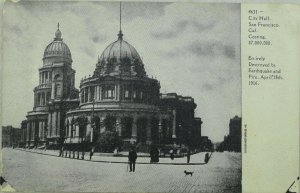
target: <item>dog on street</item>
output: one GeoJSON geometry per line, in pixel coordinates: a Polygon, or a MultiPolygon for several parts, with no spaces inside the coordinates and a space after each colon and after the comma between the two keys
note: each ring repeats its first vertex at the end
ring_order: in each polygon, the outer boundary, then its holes
{"type": "Polygon", "coordinates": [[[185,170],[184,172],[186,176],[188,175],[192,176],[194,172],[189,172],[185,170]]]}

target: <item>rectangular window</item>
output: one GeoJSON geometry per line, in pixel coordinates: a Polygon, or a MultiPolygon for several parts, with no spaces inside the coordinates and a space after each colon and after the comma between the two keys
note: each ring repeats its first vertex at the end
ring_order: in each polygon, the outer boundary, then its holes
{"type": "Polygon", "coordinates": [[[129,98],[129,91],[127,90],[125,90],[125,98],[129,98]]]}
{"type": "Polygon", "coordinates": [[[103,88],[103,99],[113,99],[114,97],[115,90],[113,89],[116,87],[112,86],[106,86],[104,87],[103,88]]]}

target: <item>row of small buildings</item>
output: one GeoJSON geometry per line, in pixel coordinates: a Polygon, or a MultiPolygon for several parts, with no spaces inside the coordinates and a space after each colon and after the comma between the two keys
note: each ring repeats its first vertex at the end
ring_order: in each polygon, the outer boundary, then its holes
{"type": "Polygon", "coordinates": [[[242,122],[242,118],[237,116],[236,116],[231,119],[230,118],[229,127],[229,134],[225,136],[224,135],[224,139],[222,143],[220,143],[216,149],[218,151],[228,151],[241,152],[241,144],[242,136],[241,132],[242,122]]]}

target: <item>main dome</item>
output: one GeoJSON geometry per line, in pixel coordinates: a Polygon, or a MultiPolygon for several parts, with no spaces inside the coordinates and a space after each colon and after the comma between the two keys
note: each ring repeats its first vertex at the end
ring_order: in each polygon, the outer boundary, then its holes
{"type": "Polygon", "coordinates": [[[121,29],[118,35],[118,40],[108,45],[102,53],[96,65],[96,68],[94,72],[94,76],[102,76],[106,75],[117,76],[135,76],[142,77],[146,76],[146,71],[145,73],[144,65],[138,53],[134,47],[127,42],[123,40],[123,35],[121,29]]]}
{"type": "Polygon", "coordinates": [[[123,58],[128,58],[131,60],[138,60],[139,62],[143,62],[142,61],[138,53],[134,47],[127,42],[123,40],[122,36],[123,36],[122,32],[120,30],[120,32],[118,35],[118,40],[114,42],[107,46],[105,50],[102,53],[100,57],[100,61],[108,61],[113,58],[118,60],[119,61],[123,58]]]}
{"type": "Polygon", "coordinates": [[[55,37],[53,41],[45,48],[44,55],[44,59],[52,57],[61,57],[67,59],[72,60],[71,53],[69,47],[64,43],[62,38],[61,37],[62,35],[60,30],[58,28],[57,31],[55,33],[55,37]]]}

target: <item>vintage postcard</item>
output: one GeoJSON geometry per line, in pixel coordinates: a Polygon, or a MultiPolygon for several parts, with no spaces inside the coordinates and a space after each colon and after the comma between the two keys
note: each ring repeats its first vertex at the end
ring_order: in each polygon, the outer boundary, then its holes
{"type": "Polygon", "coordinates": [[[189,192],[212,193],[265,193],[298,192],[299,184],[299,102],[300,6],[296,4],[245,4],[237,2],[223,2],[206,3],[202,2],[84,1],[5,1],[2,6],[1,33],[2,52],[1,69],[1,134],[2,156],[1,190],[23,192],[189,192]]]}

